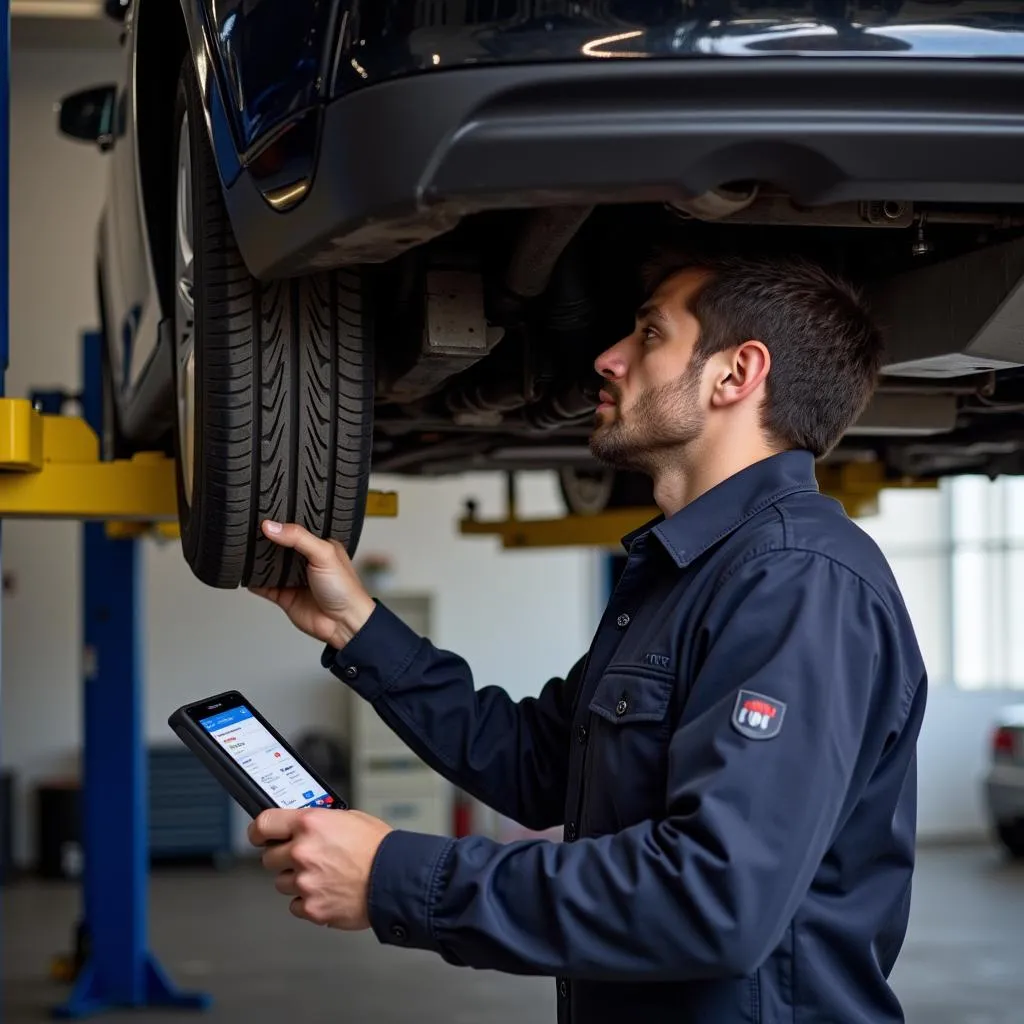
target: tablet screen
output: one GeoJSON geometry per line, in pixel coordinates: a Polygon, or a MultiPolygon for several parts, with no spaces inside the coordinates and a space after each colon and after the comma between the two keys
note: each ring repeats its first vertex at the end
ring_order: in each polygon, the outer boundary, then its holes
{"type": "Polygon", "coordinates": [[[331,807],[334,801],[295,758],[252,714],[246,706],[240,705],[199,720],[200,724],[250,776],[279,807],[291,809],[305,807],[331,807]]]}

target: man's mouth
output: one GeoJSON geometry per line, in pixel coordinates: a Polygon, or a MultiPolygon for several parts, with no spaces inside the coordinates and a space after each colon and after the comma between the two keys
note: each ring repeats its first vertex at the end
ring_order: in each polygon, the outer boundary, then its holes
{"type": "Polygon", "coordinates": [[[606,390],[601,390],[598,395],[598,402],[599,400],[598,410],[614,407],[615,402],[611,395],[606,390]]]}

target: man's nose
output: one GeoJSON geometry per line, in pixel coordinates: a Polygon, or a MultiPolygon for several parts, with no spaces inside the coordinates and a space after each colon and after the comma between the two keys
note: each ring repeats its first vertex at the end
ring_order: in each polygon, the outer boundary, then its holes
{"type": "Polygon", "coordinates": [[[625,375],[627,363],[623,344],[620,342],[603,351],[596,359],[594,365],[596,372],[606,379],[612,380],[621,378],[625,375]]]}

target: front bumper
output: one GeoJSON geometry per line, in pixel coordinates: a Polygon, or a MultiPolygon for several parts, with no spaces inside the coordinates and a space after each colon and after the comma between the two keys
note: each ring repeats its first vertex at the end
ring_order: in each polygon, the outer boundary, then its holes
{"type": "Polygon", "coordinates": [[[466,215],[493,209],[578,204],[666,201],[691,196],[733,181],[756,178],[785,189],[801,204],[888,198],[919,201],[1024,203],[1024,61],[773,58],[733,60],[712,58],[472,67],[405,78],[363,88],[325,107],[314,180],[300,205],[284,213],[274,211],[244,174],[227,193],[229,210],[243,257],[259,278],[301,273],[346,264],[383,261],[451,229],[466,215]]]}

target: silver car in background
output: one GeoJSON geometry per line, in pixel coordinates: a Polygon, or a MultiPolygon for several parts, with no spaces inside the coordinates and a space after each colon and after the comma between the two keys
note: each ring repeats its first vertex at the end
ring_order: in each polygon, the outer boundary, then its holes
{"type": "Polygon", "coordinates": [[[990,765],[984,780],[984,794],[988,815],[999,841],[1014,858],[1024,858],[1024,703],[1003,708],[994,723],[990,749],[990,765]]]}

